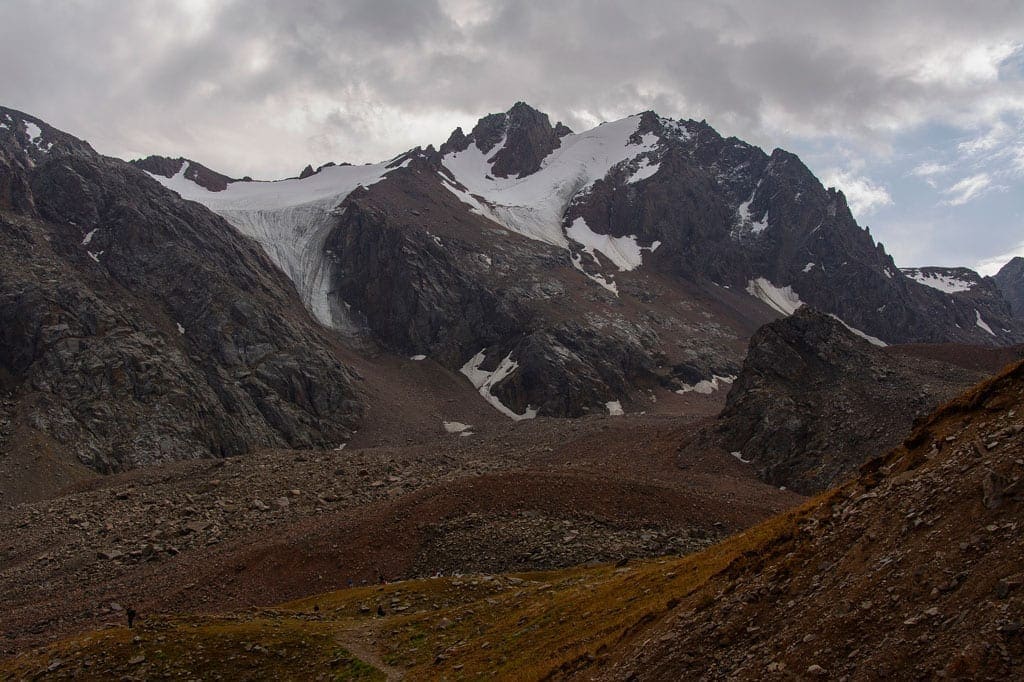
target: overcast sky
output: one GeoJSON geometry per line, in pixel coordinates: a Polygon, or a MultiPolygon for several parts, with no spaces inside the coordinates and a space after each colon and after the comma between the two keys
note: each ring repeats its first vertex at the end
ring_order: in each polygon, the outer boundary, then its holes
{"type": "Polygon", "coordinates": [[[858,218],[902,265],[963,264],[988,272],[1024,249],[1024,2],[903,1],[658,1],[544,0],[218,0],[51,1],[1,0],[0,5],[0,103],[31,113],[89,141],[101,152],[130,159],[152,153],[193,158],[230,175],[274,178],[295,175],[306,163],[380,161],[415,145],[440,144],[457,124],[469,129],[478,117],[524,100],[577,131],[649,108],[669,117],[705,119],[725,135],[735,135],[765,148],[783,147],[797,153],[824,182],[844,189],[858,218]]]}

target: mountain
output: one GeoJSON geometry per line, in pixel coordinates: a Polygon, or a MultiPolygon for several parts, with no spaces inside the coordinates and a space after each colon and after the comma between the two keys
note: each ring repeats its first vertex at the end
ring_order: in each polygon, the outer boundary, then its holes
{"type": "MultiPolygon", "coordinates": [[[[699,433],[681,449],[680,461],[715,446],[752,465],[764,481],[806,494],[815,494],[843,482],[868,458],[879,455],[894,447],[915,421],[1002,366],[986,371],[970,370],[911,352],[876,347],[853,333],[835,319],[804,306],[792,316],[765,325],[752,337],[745,361],[713,426],[699,433]]],[[[975,355],[985,355],[987,349],[973,349],[975,355]]],[[[960,355],[968,355],[968,348],[960,348],[960,355]]]]}
{"type": "Polygon", "coordinates": [[[903,273],[851,216],[841,192],[823,187],[795,156],[723,138],[704,122],[673,121],[648,112],[576,133],[521,102],[434,147],[416,148],[379,164],[307,166],[296,177],[272,183],[232,178],[186,158],[150,157],[131,164],[99,155],[86,143],[16,110],[0,109],[0,535],[0,675],[13,678],[318,677],[677,679],[1019,677],[1024,657],[1020,568],[1021,364],[922,418],[920,413],[1020,351],[1021,330],[997,286],[966,271],[903,273]],[[836,484],[811,500],[781,485],[811,492],[836,484]]]}
{"type": "Polygon", "coordinates": [[[1009,304],[1014,315],[1018,317],[1024,317],[1024,258],[1018,257],[1013,258],[1005,264],[993,278],[996,285],[1005,299],[1009,304]]]}
{"type": "Polygon", "coordinates": [[[360,421],[361,405],[353,376],[332,351],[334,341],[310,318],[291,285],[257,245],[239,235],[228,223],[199,205],[181,200],[135,166],[97,154],[89,145],[27,114],[0,108],[0,389],[3,393],[2,440],[5,501],[31,496],[81,477],[80,463],[102,473],[175,459],[230,456],[261,447],[335,446],[347,440],[360,421]]]}
{"type": "Polygon", "coordinates": [[[723,138],[704,122],[675,121],[647,112],[576,134],[521,102],[505,113],[483,116],[468,135],[458,128],[440,148],[417,148],[381,164],[325,167],[306,177],[275,182],[232,182],[216,192],[193,181],[193,162],[185,161],[170,178],[166,168],[152,176],[185,198],[205,204],[259,243],[293,282],[314,317],[357,343],[376,344],[401,355],[424,355],[468,376],[495,408],[516,419],[642,409],[650,398],[722,384],[739,369],[748,336],[762,323],[809,303],[881,343],[957,341],[1008,345],[1024,340],[1024,328],[1010,318],[1005,303],[951,295],[907,278],[851,215],[841,192],[824,188],[796,156],[777,149],[769,155],[734,138],[723,138]]]}

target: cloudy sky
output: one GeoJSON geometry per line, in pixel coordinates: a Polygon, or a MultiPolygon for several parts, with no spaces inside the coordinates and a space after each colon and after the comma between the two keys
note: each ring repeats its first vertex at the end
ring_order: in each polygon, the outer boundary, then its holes
{"type": "Polygon", "coordinates": [[[565,0],[132,0],[3,0],[0,4],[0,103],[26,111],[91,142],[100,152],[128,158],[154,153],[193,158],[227,174],[272,178],[294,175],[307,163],[378,161],[418,144],[441,143],[456,124],[468,129],[479,116],[524,100],[577,130],[647,109],[672,117],[705,119],[720,131],[762,146],[796,151],[823,181],[845,190],[856,215],[903,265],[964,264],[990,272],[1014,253],[1024,253],[1024,3],[1016,0],[971,3],[942,0],[859,2],[726,0],[718,2],[565,0]]]}

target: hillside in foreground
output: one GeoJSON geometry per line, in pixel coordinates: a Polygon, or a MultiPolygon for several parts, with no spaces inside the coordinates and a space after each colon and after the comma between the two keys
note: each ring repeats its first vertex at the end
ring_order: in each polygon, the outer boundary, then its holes
{"type": "Polygon", "coordinates": [[[142,678],[156,678],[185,672],[205,678],[380,679],[546,679],[578,676],[587,679],[769,679],[1016,678],[1024,671],[1024,575],[1019,571],[1024,418],[1024,363],[1019,363],[944,406],[917,426],[900,447],[863,465],[855,480],[692,556],[537,573],[446,577],[361,587],[314,596],[275,608],[215,616],[149,617],[133,632],[117,626],[69,639],[4,662],[2,670],[9,677],[142,678]]]}

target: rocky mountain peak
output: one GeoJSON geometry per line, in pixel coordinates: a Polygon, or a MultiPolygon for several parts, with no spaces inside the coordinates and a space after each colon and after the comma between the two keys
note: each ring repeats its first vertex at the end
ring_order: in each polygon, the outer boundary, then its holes
{"type": "Polygon", "coordinates": [[[573,132],[559,121],[553,127],[548,116],[523,102],[517,102],[507,112],[491,114],[481,117],[467,137],[461,127],[455,129],[440,150],[441,155],[463,151],[473,144],[484,154],[494,154],[487,159],[492,165],[492,175],[502,178],[527,176],[537,171],[546,157],[561,145],[561,138],[573,132]]]}
{"type": "Polygon", "coordinates": [[[461,127],[457,127],[452,132],[446,142],[442,144],[439,150],[442,155],[450,153],[465,151],[472,142],[469,137],[465,135],[464,131],[461,127]]]}

